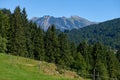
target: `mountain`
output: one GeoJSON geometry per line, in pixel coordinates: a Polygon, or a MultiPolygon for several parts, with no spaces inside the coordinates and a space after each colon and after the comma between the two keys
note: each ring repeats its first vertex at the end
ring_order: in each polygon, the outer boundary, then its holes
{"type": "Polygon", "coordinates": [[[55,25],[57,29],[64,30],[78,29],[88,25],[94,24],[96,22],[92,22],[86,19],[82,18],[78,16],[72,16],[69,18],[62,16],[64,17],[55,17],[47,15],[39,18],[37,17],[32,18],[31,20],[36,23],[37,23],[38,26],[41,26],[42,29],[47,30],[48,29],[50,25],[54,24],[55,25]]]}
{"type": "Polygon", "coordinates": [[[119,48],[120,48],[120,18],[116,18],[118,19],[115,19],[99,23],[100,24],[95,24],[91,25],[78,29],[74,29],[69,32],[66,33],[68,34],[70,41],[76,42],[74,43],[79,44],[81,42],[86,40],[87,41],[91,44],[95,43],[96,42],[101,42],[106,45],[111,46],[111,47],[116,49],[119,48]]]}

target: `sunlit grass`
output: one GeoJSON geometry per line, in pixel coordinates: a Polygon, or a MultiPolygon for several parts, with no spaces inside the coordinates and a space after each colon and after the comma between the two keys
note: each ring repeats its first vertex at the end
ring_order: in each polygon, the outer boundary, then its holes
{"type": "MultiPolygon", "coordinates": [[[[56,73],[57,72],[53,70],[57,67],[55,65],[50,63],[48,64],[45,62],[36,61],[34,60],[21,57],[9,55],[4,54],[0,53],[0,80],[78,80],[76,79],[68,78],[56,73]],[[48,75],[44,73],[44,69],[46,68],[46,69],[50,68],[52,72],[53,71],[54,73],[52,75],[48,75]],[[39,66],[40,64],[40,68],[39,66]],[[46,67],[47,66],[49,67],[46,67]]],[[[50,71],[49,72],[50,74],[50,71]]]]}

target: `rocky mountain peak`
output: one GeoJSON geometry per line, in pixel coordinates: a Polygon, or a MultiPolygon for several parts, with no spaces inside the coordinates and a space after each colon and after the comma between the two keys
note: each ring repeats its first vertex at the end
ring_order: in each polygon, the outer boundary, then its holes
{"type": "Polygon", "coordinates": [[[64,30],[70,30],[76,28],[74,29],[78,29],[86,26],[92,24],[94,24],[94,22],[92,22],[86,19],[75,15],[76,16],[72,16],[68,18],[64,16],[62,17],[57,17],[46,15],[45,16],[37,18],[37,17],[32,18],[31,20],[37,24],[39,27],[40,25],[42,29],[47,30],[50,26],[50,25],[54,24],[55,25],[57,29],[59,29],[63,31],[64,30]]]}

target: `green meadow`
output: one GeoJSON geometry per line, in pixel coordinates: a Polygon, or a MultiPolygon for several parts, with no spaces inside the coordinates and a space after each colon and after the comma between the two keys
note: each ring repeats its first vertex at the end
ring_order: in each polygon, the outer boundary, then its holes
{"type": "Polygon", "coordinates": [[[72,75],[65,76],[65,74],[59,74],[56,70],[55,71],[56,67],[54,64],[45,62],[42,62],[30,59],[17,56],[8,55],[6,54],[0,53],[0,80],[83,80],[82,78],[76,79],[71,77],[72,75]]]}

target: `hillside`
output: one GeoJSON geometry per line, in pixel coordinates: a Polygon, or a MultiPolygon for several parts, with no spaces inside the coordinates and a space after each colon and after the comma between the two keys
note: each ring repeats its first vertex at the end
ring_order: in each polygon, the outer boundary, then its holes
{"type": "Polygon", "coordinates": [[[81,78],[77,79],[73,78],[76,76],[77,78],[77,74],[73,72],[64,70],[64,71],[63,75],[62,73],[60,74],[57,70],[56,72],[57,68],[54,64],[45,62],[36,61],[34,60],[21,57],[20,57],[9,55],[4,54],[0,53],[0,80],[49,80],[47,79],[52,80],[84,80],[81,78]]]}
{"type": "Polygon", "coordinates": [[[101,23],[88,26],[85,27],[77,30],[78,29],[74,29],[69,32],[68,31],[68,35],[71,41],[73,41],[78,44],[80,43],[78,42],[81,42],[85,40],[92,44],[97,42],[101,42],[106,45],[111,46],[113,48],[120,48],[120,18],[116,19],[115,19],[107,21],[101,23]]]}
{"type": "Polygon", "coordinates": [[[55,25],[57,29],[64,30],[78,29],[91,24],[94,24],[94,22],[92,22],[86,19],[82,18],[78,16],[71,16],[70,18],[64,17],[56,17],[47,15],[39,18],[35,17],[31,19],[31,20],[37,24],[39,27],[40,25],[42,29],[47,30],[49,26],[50,27],[53,23],[55,25]]]}

